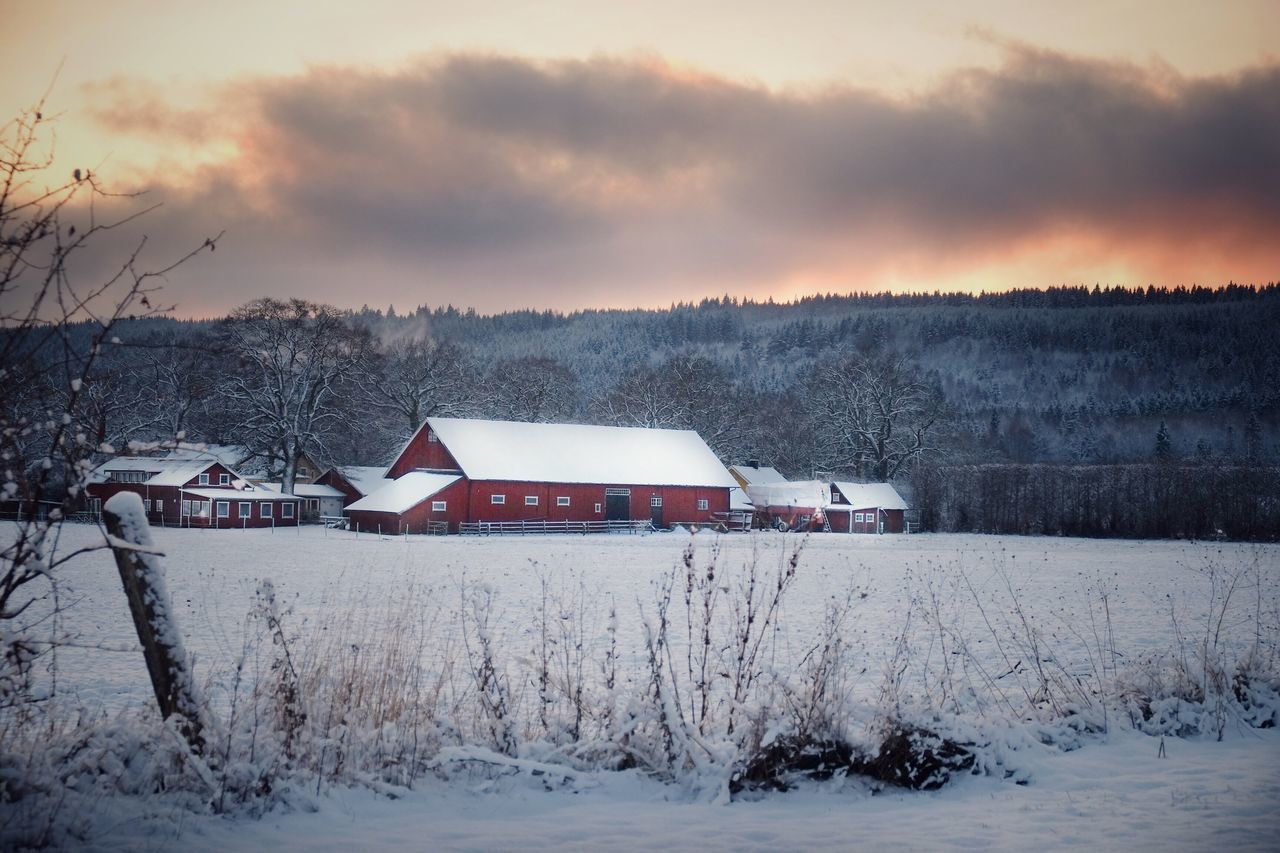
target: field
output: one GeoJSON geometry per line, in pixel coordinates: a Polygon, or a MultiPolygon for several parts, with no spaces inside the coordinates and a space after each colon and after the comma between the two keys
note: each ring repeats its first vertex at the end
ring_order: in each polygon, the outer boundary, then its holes
{"type": "MultiPolygon", "coordinates": [[[[1274,728],[1255,728],[1271,706],[1216,700],[1211,684],[1249,666],[1274,673],[1280,581],[1280,547],[1243,544],[946,536],[617,535],[504,538],[380,537],[304,528],[288,532],[155,530],[180,628],[212,711],[233,734],[269,728],[245,722],[246,707],[279,701],[279,650],[289,650],[308,723],[321,747],[318,759],[294,759],[263,817],[242,812],[232,821],[138,806],[136,798],[98,790],[79,831],[107,849],[182,838],[182,846],[310,846],[337,849],[430,841],[430,847],[848,847],[856,839],[910,849],[1081,845],[1170,849],[1269,848],[1280,831],[1280,741],[1274,728]],[[745,743],[759,748],[801,729],[867,744],[887,718],[901,719],[970,745],[977,762],[939,791],[917,792],[850,779],[802,780],[786,793],[750,790],[728,802],[728,779],[745,743]],[[734,670],[742,636],[749,666],[734,670]]],[[[97,708],[111,721],[149,713],[149,683],[111,558],[101,551],[66,566],[56,690],[60,706],[97,708]]],[[[76,548],[97,536],[93,527],[66,525],[60,549],[76,548]]]]}

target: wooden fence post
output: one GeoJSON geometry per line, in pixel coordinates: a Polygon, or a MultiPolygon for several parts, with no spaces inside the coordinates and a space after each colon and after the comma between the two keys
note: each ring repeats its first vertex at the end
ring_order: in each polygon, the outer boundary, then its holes
{"type": "Polygon", "coordinates": [[[140,498],[132,492],[120,492],[103,505],[102,516],[110,537],[108,543],[112,549],[144,656],[159,709],[165,720],[175,713],[181,716],[179,729],[194,753],[207,759],[211,758],[205,738],[203,713],[170,605],[160,553],[153,545],[146,516],[140,498]]]}

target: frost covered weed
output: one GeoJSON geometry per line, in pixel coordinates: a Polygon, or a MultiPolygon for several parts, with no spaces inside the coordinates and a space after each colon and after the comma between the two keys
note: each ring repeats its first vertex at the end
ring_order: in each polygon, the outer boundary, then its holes
{"type": "Polygon", "coordinates": [[[521,780],[544,787],[582,786],[591,774],[632,768],[679,786],[689,795],[719,801],[754,788],[783,788],[807,779],[861,778],[867,786],[937,787],[958,773],[987,773],[1027,783],[1035,751],[1073,749],[1118,725],[1162,736],[1221,736],[1230,725],[1265,727],[1280,725],[1280,611],[1262,558],[1228,564],[1212,555],[1194,569],[1205,579],[1203,602],[1168,602],[1173,645],[1137,653],[1116,645],[1114,583],[1094,577],[1068,605],[1039,607],[1000,560],[919,566],[901,581],[902,623],[885,655],[872,655],[863,644],[860,617],[885,594],[859,580],[827,597],[821,617],[788,610],[788,594],[803,566],[803,542],[731,565],[718,547],[686,551],[634,606],[639,620],[620,619],[620,604],[588,591],[584,577],[543,572],[528,604],[505,603],[494,588],[463,579],[452,591],[410,586],[392,601],[351,599],[309,618],[294,612],[267,581],[260,584],[243,625],[242,649],[225,672],[211,673],[204,695],[211,697],[213,771],[191,758],[173,728],[136,709],[119,717],[69,717],[52,701],[37,720],[0,717],[0,843],[7,848],[73,842],[97,801],[158,796],[172,809],[257,814],[279,805],[305,807],[328,785],[357,785],[392,794],[429,776],[481,784],[521,780]]]}

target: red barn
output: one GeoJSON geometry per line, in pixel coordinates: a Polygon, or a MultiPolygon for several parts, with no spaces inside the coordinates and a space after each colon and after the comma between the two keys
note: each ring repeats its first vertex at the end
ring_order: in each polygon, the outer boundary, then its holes
{"type": "Polygon", "coordinates": [[[649,522],[659,529],[677,523],[712,523],[729,510],[729,490],[736,482],[695,431],[440,418],[428,418],[386,472],[392,483],[347,507],[347,514],[359,530],[426,532],[430,523],[444,523],[452,533],[465,524],[492,522],[649,522]]]}
{"type": "Polygon", "coordinates": [[[132,491],[141,497],[150,522],[159,525],[218,528],[263,528],[298,525],[300,514],[299,498],[254,485],[220,462],[207,460],[120,457],[105,462],[96,469],[87,488],[92,511],[99,512],[103,503],[119,491],[132,491]]]}
{"type": "Polygon", "coordinates": [[[901,533],[905,531],[904,517],[907,504],[890,483],[861,483],[835,482],[831,485],[831,501],[826,508],[826,516],[833,532],[856,533],[901,533]]]}

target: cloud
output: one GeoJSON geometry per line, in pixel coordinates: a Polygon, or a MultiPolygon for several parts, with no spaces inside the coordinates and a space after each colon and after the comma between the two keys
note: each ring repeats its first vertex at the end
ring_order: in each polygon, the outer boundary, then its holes
{"type": "Polygon", "coordinates": [[[989,288],[1077,281],[1101,268],[1181,281],[1266,276],[1280,261],[1280,65],[1257,66],[1223,78],[1182,78],[1166,69],[1092,60],[1008,44],[1001,68],[958,71],[935,88],[902,99],[847,86],[792,92],[680,72],[655,61],[607,58],[545,63],[494,55],[446,56],[394,70],[321,66],[299,76],[245,80],[225,85],[213,104],[200,110],[165,103],[161,92],[117,81],[96,94],[94,112],[105,128],[175,144],[218,137],[230,154],[182,173],[154,173],[153,192],[167,201],[163,222],[150,226],[163,246],[228,229],[225,254],[174,280],[177,302],[216,311],[265,293],[304,295],[338,303],[466,303],[483,309],[654,304],[728,291],[761,294],[800,282],[838,289],[971,281],[975,270],[992,270],[989,288]],[[1041,246],[1047,246],[1040,280],[1000,281],[1002,258],[1012,259],[1004,274],[1027,276],[1041,246]],[[1073,269],[1061,268],[1062,258],[1090,254],[1073,269]]]}

